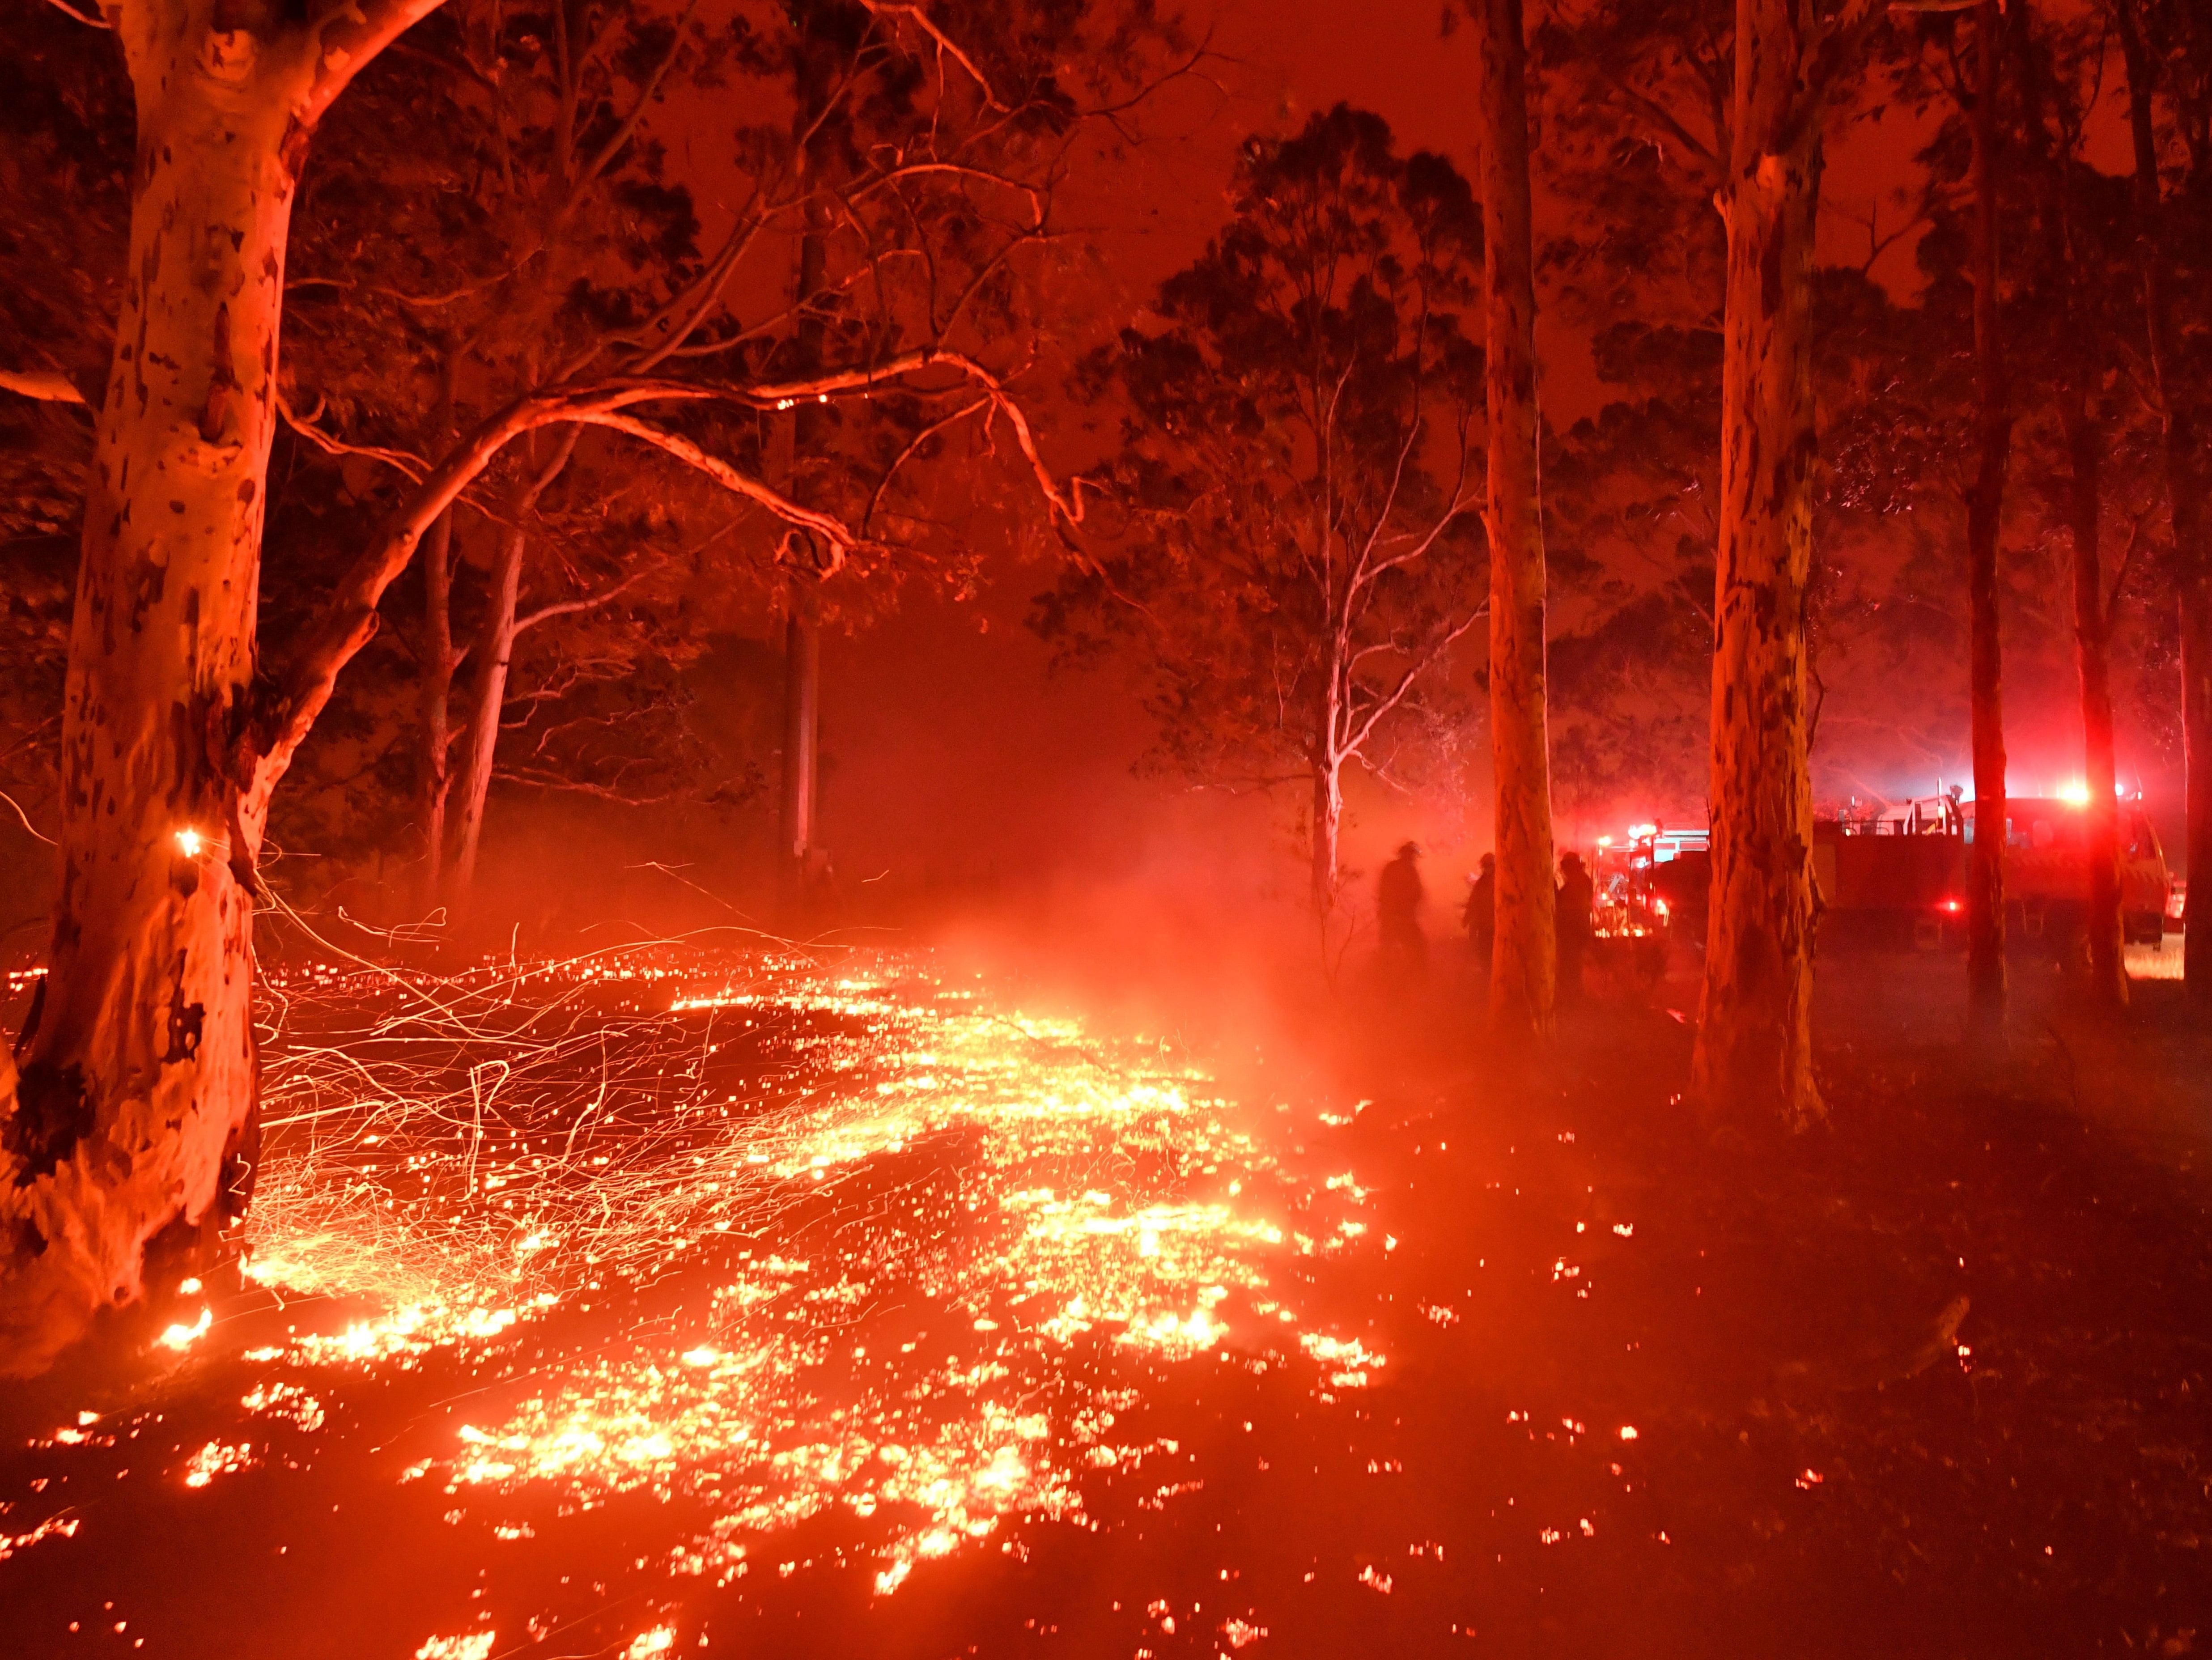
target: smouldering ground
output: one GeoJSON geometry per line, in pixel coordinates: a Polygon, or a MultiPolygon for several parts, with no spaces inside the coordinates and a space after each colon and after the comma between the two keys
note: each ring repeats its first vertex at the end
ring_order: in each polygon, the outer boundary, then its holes
{"type": "MultiPolygon", "coordinates": [[[[1097,1041],[889,956],[826,974],[799,961],[660,948],[440,981],[355,966],[298,970],[272,980],[268,1159],[246,1231],[248,1287],[170,1329],[174,1370],[121,1399],[94,1400],[34,1442],[1,1523],[40,1651],[100,1633],[173,1652],[255,1651],[410,1654],[655,1651],[680,1630],[687,1649],[744,1629],[750,1590],[836,1568],[890,1599],[921,1566],[981,1553],[1025,1555],[1024,1526],[1085,1534],[1163,1510],[1206,1485],[1184,1442],[1131,1409],[1179,1369],[1214,1366],[1285,1381],[1316,1413],[1348,1416],[1388,1356],[1300,1310],[1302,1257],[1376,1250],[1355,1177],[1299,1145],[1327,1123],[1312,1101],[1238,1106],[1165,1043],[1097,1041]],[[222,1568],[131,1584],[151,1530],[179,1528],[222,1568]],[[334,1560],[373,1607],[337,1609],[312,1583],[334,1560]],[[324,1607],[307,1630],[278,1609],[324,1607]]],[[[1128,1633],[1210,1630],[1234,1646],[1260,1636],[1249,1600],[1226,1583],[1204,1605],[1106,1599],[1128,1633]]]]}
{"type": "Polygon", "coordinates": [[[2187,1653],[2212,1623],[2212,1434],[2202,1409],[2212,1336],[2203,1049],[2142,988],[2146,1026],[2091,1034],[2038,1012],[2027,970],[2014,1060],[1975,1071],[1945,1045],[1952,965],[1911,962],[1824,978],[1830,1131],[1771,1145],[1710,1135],[1680,1110],[1680,986],[1570,1016],[1552,1068],[1519,1076],[1470,1046],[1466,984],[1355,995],[1286,1043],[1204,1053],[1024,1011],[1012,989],[887,952],[823,968],[792,958],[666,946],[437,980],[361,966],[291,971],[270,988],[269,1150],[242,1285],[194,1300],[134,1382],[0,1399],[15,1444],[0,1454],[0,1652],[232,1657],[769,1656],[1564,1655],[2187,1653]]]}

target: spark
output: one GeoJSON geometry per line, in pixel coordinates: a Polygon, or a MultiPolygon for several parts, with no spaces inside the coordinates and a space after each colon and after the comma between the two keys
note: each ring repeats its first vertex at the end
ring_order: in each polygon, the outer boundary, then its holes
{"type": "MultiPolygon", "coordinates": [[[[413,1370],[443,1353],[494,1377],[519,1344],[562,1343],[573,1322],[614,1322],[519,1394],[399,1476],[533,1505],[544,1493],[586,1509],[631,1493],[685,1504],[701,1519],[669,1570],[723,1586],[748,1572],[752,1541],[830,1511],[896,1519],[874,1566],[877,1594],[894,1594],[920,1563],[976,1546],[1022,1515],[1084,1523],[1079,1472],[1141,1460],[1153,1448],[1116,1426],[1134,1398],[1084,1361],[1101,1343],[1147,1367],[1209,1353],[1249,1321],[1234,1358],[1291,1343],[1315,1364],[1314,1389],[1361,1387],[1386,1359],[1358,1341],[1309,1330],[1270,1287],[1285,1237],[1262,1201],[1291,1179],[1208,1077],[1147,1043],[1097,1039],[1077,1023],[1000,1007],[977,988],[945,987],[927,959],[882,953],[840,975],[774,951],[737,959],[663,942],[562,963],[498,964],[447,977],[313,964],[271,976],[267,1158],[248,1229],[248,1277],[281,1298],[342,1298],[368,1309],[340,1330],[305,1326],[246,1356],[272,1371],[244,1404],[307,1431],[324,1421],[313,1374],[413,1370]],[[865,1323],[879,1307],[912,1309],[912,1328],[879,1334],[865,1323]],[[826,1392],[817,1381],[834,1365],[851,1382],[826,1392]]],[[[221,1474],[234,1450],[210,1443],[191,1469],[221,1474]]],[[[1167,1482],[1151,1508],[1202,1484],[1167,1482]]]]}

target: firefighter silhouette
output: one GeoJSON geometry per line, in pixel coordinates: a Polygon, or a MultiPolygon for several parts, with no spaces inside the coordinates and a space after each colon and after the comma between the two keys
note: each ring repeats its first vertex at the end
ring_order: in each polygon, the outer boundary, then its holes
{"type": "Polygon", "coordinates": [[[1558,1002],[1567,1006],[1581,1002],[1583,992],[1583,968],[1591,937],[1595,887],[1579,854],[1570,851],[1560,860],[1560,879],[1556,903],[1558,1002]]]}
{"type": "Polygon", "coordinates": [[[1492,960],[1496,916],[1496,854],[1486,854],[1481,857],[1480,872],[1472,883],[1464,908],[1462,923],[1469,939],[1471,952],[1480,971],[1487,973],[1492,960]]]}
{"type": "Polygon", "coordinates": [[[1410,841],[1401,845],[1395,858],[1382,868],[1378,882],[1377,909],[1380,955],[1385,964],[1407,974],[1417,974],[1425,966],[1425,942],[1418,915],[1425,894],[1419,867],[1419,845],[1410,841]]]}

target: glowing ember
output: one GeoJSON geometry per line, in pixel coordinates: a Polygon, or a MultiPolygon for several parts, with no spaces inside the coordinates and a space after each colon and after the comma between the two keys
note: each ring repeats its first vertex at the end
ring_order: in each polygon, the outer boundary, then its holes
{"type": "Polygon", "coordinates": [[[82,1518],[71,1515],[47,1518],[27,1532],[12,1535],[0,1532],[0,1562],[51,1537],[68,1538],[74,1536],[82,1524],[82,1518]]]}
{"type": "Polygon", "coordinates": [[[217,1442],[211,1442],[197,1451],[187,1463],[184,1484],[194,1488],[208,1487],[216,1476],[251,1468],[256,1462],[252,1444],[228,1445],[217,1442]]]}
{"type": "MultiPolygon", "coordinates": [[[[890,1525],[873,1583],[890,1593],[920,1562],[992,1535],[1017,1514],[1082,1521],[1078,1471],[1138,1464],[1163,1448],[1115,1433],[1128,1399],[1085,1359],[1105,1348],[1154,1368],[1214,1351],[1260,1371],[1304,1350],[1333,1388],[1361,1386],[1384,1357],[1360,1341],[1304,1331],[1270,1285],[1285,1237],[1261,1196],[1285,1193],[1285,1172],[1198,1073],[1162,1069],[1160,1046],[1101,1043],[1072,1023],[997,1012],[969,989],[947,990],[921,965],[885,958],[872,976],[830,978],[786,960],[707,964],[665,949],[430,982],[314,969],[276,982],[300,1039],[272,1066],[266,1108],[273,1146],[251,1220],[249,1276],[279,1298],[333,1298],[346,1319],[299,1326],[246,1353],[277,1373],[244,1398],[248,1410],[312,1432],[324,1412],[299,1375],[319,1369],[415,1369],[447,1354],[495,1379],[519,1343],[547,1354],[441,1451],[399,1473],[492,1499],[589,1509],[625,1493],[683,1500],[704,1519],[671,1571],[726,1585],[748,1572],[747,1541],[834,1507],[890,1525]]],[[[211,1444],[192,1458],[189,1484],[241,1466],[253,1449],[211,1444]]],[[[1340,1177],[1329,1204],[1358,1203],[1364,1190],[1340,1177]]],[[[1150,1506],[1204,1484],[1167,1481],[1150,1506]]],[[[1332,1231],[1332,1249],[1366,1233],[1356,1221],[1332,1231]]]]}
{"type": "Polygon", "coordinates": [[[157,1344],[181,1353],[206,1334],[212,1322],[212,1310],[203,1307],[196,1322],[191,1324],[173,1323],[167,1327],[155,1341],[157,1344]]]}

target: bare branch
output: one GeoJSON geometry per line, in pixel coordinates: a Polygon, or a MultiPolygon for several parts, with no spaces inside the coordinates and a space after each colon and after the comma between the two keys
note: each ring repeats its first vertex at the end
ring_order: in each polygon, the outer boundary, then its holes
{"type": "Polygon", "coordinates": [[[1850,64],[1857,62],[1866,41],[1892,12],[1954,13],[1976,9],[1982,0],[1847,0],[1840,10],[1825,25],[1801,75],[1792,105],[1771,142],[1772,151],[1785,154],[1821,112],[1829,88],[1850,64]]]}
{"type": "Polygon", "coordinates": [[[2115,571],[2110,590],[2105,601],[2102,616],[2106,627],[2109,629],[2112,615],[2124,594],[2126,584],[2143,542],[2142,532],[2150,511],[2147,510],[2130,515],[2130,531],[2125,550],[2115,571]]]}
{"type": "Polygon", "coordinates": [[[503,763],[496,766],[495,775],[507,781],[538,788],[584,794],[617,804],[640,806],[660,805],[677,798],[672,791],[650,795],[633,795],[622,791],[619,787],[574,778],[563,772],[546,768],[529,768],[503,763]]]}
{"type": "Polygon", "coordinates": [[[1042,229],[1045,222],[1046,194],[1033,185],[986,169],[948,161],[907,162],[884,171],[880,176],[854,190],[846,199],[855,204],[906,178],[936,173],[945,173],[988,183],[1025,197],[1030,204],[1032,229],[1042,229]]]}
{"type": "Polygon", "coordinates": [[[368,446],[352,445],[331,436],[313,424],[324,408],[324,401],[319,395],[315,409],[304,417],[295,413],[280,390],[276,400],[279,415],[292,429],[323,452],[336,457],[354,455],[376,460],[400,472],[411,482],[420,485],[429,470],[429,464],[422,458],[407,452],[368,446]]]}
{"type": "Polygon", "coordinates": [[[596,179],[612,161],[634,135],[658,90],[674,65],[684,44],[685,32],[699,8],[700,0],[690,0],[677,23],[670,47],[642,88],[629,115],[584,167],[576,182],[577,189],[596,179]]]}
{"type": "Polygon", "coordinates": [[[680,347],[716,307],[738,263],[764,224],[767,214],[755,212],[760,193],[757,186],[722,248],[690,289],[672,298],[662,310],[625,338],[625,343],[647,348],[627,366],[631,374],[649,372],[680,347]],[[656,335],[660,338],[658,346],[650,344],[656,335]]]}
{"type": "Polygon", "coordinates": [[[272,787],[332,693],[337,675],[377,631],[379,603],[433,523],[514,439],[542,427],[568,423],[604,426],[640,438],[766,507],[781,519],[823,535],[840,560],[860,541],[841,520],[800,506],[679,437],[618,413],[637,404],[660,401],[724,401],[762,410],[787,410],[802,399],[863,392],[933,368],[951,368],[981,387],[1013,428],[1042,495],[1069,526],[1079,525],[1083,515],[1080,477],[1063,492],[1043,461],[1024,413],[993,373],[964,355],[925,346],[866,367],[835,370],[786,382],[721,386],[625,377],[577,386],[556,386],[523,396],[486,420],[434,469],[342,579],[323,619],[313,628],[276,696],[257,711],[252,766],[272,787]]]}
{"type": "Polygon", "coordinates": [[[760,480],[743,473],[684,438],[617,412],[596,412],[572,416],[574,421],[626,433],[665,451],[735,493],[748,496],[787,523],[813,532],[829,543],[833,556],[821,575],[833,575],[860,542],[854,533],[837,517],[801,506],[760,480]]]}
{"type": "Polygon", "coordinates": [[[25,830],[35,839],[51,847],[58,847],[58,842],[38,830],[20,803],[11,795],[0,790],[0,801],[3,801],[12,810],[25,830]]]}
{"type": "Polygon", "coordinates": [[[1010,106],[998,97],[987,77],[973,60],[929,16],[922,6],[909,0],[860,0],[860,5],[874,17],[909,20],[935,44],[941,57],[951,56],[975,82],[987,105],[994,111],[1010,113],[1010,106]]]}
{"type": "Polygon", "coordinates": [[[361,70],[392,41],[441,5],[445,0],[358,0],[351,3],[325,6],[322,16],[314,23],[316,69],[311,88],[297,115],[301,126],[311,131],[361,70]]]}
{"type": "Polygon", "coordinates": [[[88,407],[88,401],[81,390],[59,371],[0,369],[0,388],[32,400],[70,404],[88,407]]]}
{"type": "Polygon", "coordinates": [[[76,21],[91,27],[106,30],[112,29],[112,25],[103,18],[88,15],[78,10],[64,0],[48,0],[50,3],[76,21]]]}
{"type": "Polygon", "coordinates": [[[985,398],[971,402],[920,431],[887,468],[872,495],[860,522],[860,532],[865,536],[884,496],[900,469],[929,438],[967,417],[991,406],[991,399],[985,398]]]}
{"type": "Polygon", "coordinates": [[[30,398],[35,403],[74,403],[91,408],[91,402],[77,388],[77,384],[58,369],[0,369],[0,392],[11,392],[21,398],[30,398]]]}
{"type": "Polygon", "coordinates": [[[1659,126],[1694,157],[1698,168],[1711,182],[1717,183],[1725,174],[1722,161],[1707,145],[1697,138],[1661,103],[1634,88],[1607,69],[1599,72],[1617,97],[1646,119],[1659,126]]]}
{"type": "Polygon", "coordinates": [[[1347,737],[1340,751],[1349,756],[1358,753],[1381,720],[1401,705],[1419,678],[1431,666],[1441,654],[1489,614],[1486,602],[1468,614],[1464,619],[1431,643],[1429,649],[1407,668],[1392,690],[1377,700],[1347,737]]]}
{"type": "Polygon", "coordinates": [[[596,608],[611,600],[644,579],[650,573],[649,569],[641,569],[612,587],[579,599],[550,604],[516,617],[512,631],[518,635],[548,620],[596,608]]]}

